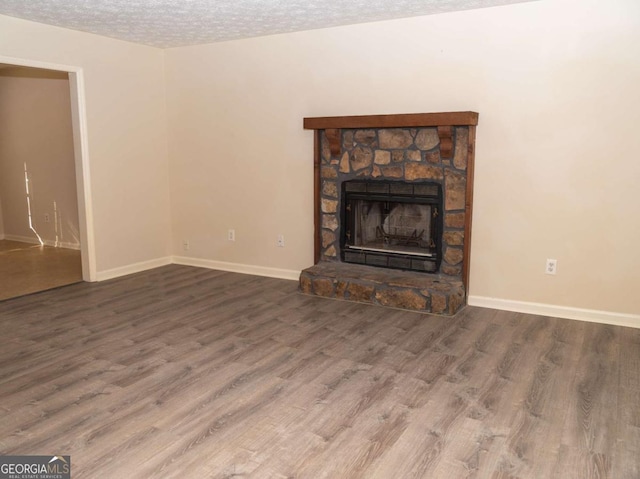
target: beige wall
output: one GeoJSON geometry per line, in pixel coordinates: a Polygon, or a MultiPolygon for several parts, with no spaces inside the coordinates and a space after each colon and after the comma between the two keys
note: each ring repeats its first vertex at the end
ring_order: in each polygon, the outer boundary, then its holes
{"type": "Polygon", "coordinates": [[[470,292],[472,296],[634,314],[640,313],[640,297],[635,292],[640,282],[640,197],[638,193],[640,137],[635,130],[640,123],[640,4],[634,0],[556,0],[207,45],[167,50],[166,77],[174,254],[205,260],[244,263],[265,267],[299,270],[312,264],[312,132],[302,130],[302,117],[311,116],[475,110],[479,113],[470,292]],[[545,258],[558,259],[558,276],[544,275],[545,258]],[[278,233],[286,235],[286,248],[275,247],[278,233]],[[227,228],[236,228],[237,241],[226,240],[227,228]],[[182,239],[190,240],[190,251],[182,252],[182,239]]]}
{"type": "Polygon", "coordinates": [[[80,67],[84,76],[88,138],[88,157],[90,168],[97,269],[99,273],[128,267],[133,264],[167,258],[170,253],[169,234],[170,230],[164,81],[163,76],[164,63],[162,50],[7,17],[0,15],[0,57],[13,57],[19,59],[80,67]]]}
{"type": "Polygon", "coordinates": [[[134,264],[166,259],[171,253],[205,261],[239,263],[294,272],[312,264],[312,132],[302,130],[302,117],[310,116],[474,110],[480,112],[471,270],[471,296],[639,314],[640,256],[635,248],[640,242],[640,197],[638,193],[640,136],[634,131],[640,121],[640,5],[634,0],[547,0],[518,5],[276,36],[164,51],[92,35],[0,16],[0,56],[81,67],[85,85],[89,157],[98,272],[122,271],[134,264]],[[543,274],[545,258],[558,258],[559,274],[554,277],[543,274]],[[226,241],[228,227],[236,229],[237,241],[226,241]],[[286,248],[276,248],[277,234],[286,236],[286,248]],[[190,251],[182,251],[182,239],[190,240],[190,251]]]}
{"type": "Polygon", "coordinates": [[[4,233],[7,238],[38,241],[38,235],[45,244],[79,248],[79,232],[69,81],[66,73],[24,68],[5,68],[0,70],[0,197],[3,208],[4,233]],[[31,223],[37,234],[30,229],[25,183],[25,164],[29,177],[31,223]],[[47,223],[45,215],[50,219],[47,223]]]}

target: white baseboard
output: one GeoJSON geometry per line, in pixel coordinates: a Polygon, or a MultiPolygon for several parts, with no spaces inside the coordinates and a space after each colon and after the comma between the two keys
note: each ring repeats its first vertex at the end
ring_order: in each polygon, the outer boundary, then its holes
{"type": "Polygon", "coordinates": [[[52,246],[61,248],[77,250],[80,250],[81,248],[80,244],[64,242],[60,242],[56,243],[55,241],[48,240],[44,240],[44,244],[48,246],[52,246]]]}
{"type": "Polygon", "coordinates": [[[247,274],[298,281],[301,271],[284,269],[265,267],[260,266],[226,262],[180,256],[174,256],[171,261],[176,264],[199,267],[218,270],[247,274]]]}
{"type": "Polygon", "coordinates": [[[30,244],[40,244],[40,243],[37,238],[10,234],[5,234],[4,239],[6,240],[13,241],[22,242],[30,244]]]}
{"type": "MultiPolygon", "coordinates": [[[[640,328],[640,315],[577,308],[538,303],[470,295],[466,300],[469,305],[474,306],[560,318],[608,324],[636,328],[640,328]]],[[[246,274],[297,281],[301,271],[243,264],[180,256],[171,256],[138,263],[108,270],[97,273],[97,280],[101,281],[139,272],[170,264],[176,264],[246,274]]]]}
{"type": "Polygon", "coordinates": [[[593,322],[637,328],[640,328],[640,315],[577,308],[530,302],[509,300],[471,295],[466,299],[469,305],[474,306],[539,315],[560,318],[593,322]]]}
{"type": "MultiPolygon", "coordinates": [[[[5,234],[1,239],[13,241],[22,242],[30,244],[40,244],[40,242],[37,238],[17,235],[5,234]]],[[[67,249],[80,250],[81,248],[79,243],[58,242],[51,240],[43,240],[45,245],[48,246],[58,247],[67,249]]]]}
{"type": "Polygon", "coordinates": [[[168,265],[172,263],[172,257],[164,257],[161,258],[145,261],[107,270],[97,272],[96,277],[96,281],[102,281],[140,272],[159,267],[168,265]]]}

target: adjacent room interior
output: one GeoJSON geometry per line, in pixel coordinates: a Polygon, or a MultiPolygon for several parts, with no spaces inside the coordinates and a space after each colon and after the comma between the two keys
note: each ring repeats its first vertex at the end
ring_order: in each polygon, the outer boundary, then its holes
{"type": "Polygon", "coordinates": [[[74,148],[72,126],[69,79],[66,72],[20,67],[3,64],[0,68],[0,300],[15,297],[82,281],[74,148]]]}
{"type": "MultiPolygon", "coordinates": [[[[558,0],[455,2],[353,2],[342,10],[313,2],[301,7],[235,11],[233,2],[202,2],[174,12],[167,1],[146,17],[143,2],[118,6],[108,23],[90,21],[110,12],[111,2],[63,2],[55,9],[38,0],[30,13],[19,12],[22,2],[0,1],[0,127],[0,336],[0,456],[46,454],[71,457],[72,477],[376,477],[640,478],[640,295],[640,193],[640,134],[640,4],[634,0],[558,0]],[[2,300],[25,266],[3,267],[2,250],[18,250],[23,243],[28,251],[71,253],[76,284],[2,300]],[[65,117],[35,109],[51,102],[66,105],[65,117]],[[432,123],[432,117],[461,112],[465,122],[432,123]],[[373,125],[361,119],[401,116],[404,123],[373,125]],[[384,260],[384,284],[368,269],[384,260]],[[348,276],[337,277],[334,265],[349,267],[348,276]],[[16,131],[22,118],[35,132],[16,131]],[[196,22],[191,9],[207,4],[196,22]],[[36,99],[34,83],[45,89],[36,99]],[[415,5],[436,6],[427,13],[415,5]],[[358,214],[346,216],[347,203],[358,214]]],[[[54,262],[53,272],[40,272],[38,282],[63,273],[66,267],[54,262]]]]}

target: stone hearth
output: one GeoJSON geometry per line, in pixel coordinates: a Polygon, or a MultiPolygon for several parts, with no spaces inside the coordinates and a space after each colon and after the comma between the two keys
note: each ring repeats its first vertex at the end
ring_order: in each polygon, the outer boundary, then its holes
{"type": "Polygon", "coordinates": [[[317,118],[305,118],[305,128],[315,129],[314,183],[315,203],[315,265],[303,271],[300,277],[300,291],[308,294],[441,314],[455,314],[466,302],[470,242],[475,130],[478,114],[473,112],[317,118]],[[435,273],[413,272],[345,263],[341,261],[340,217],[343,200],[340,193],[343,183],[354,179],[375,181],[436,182],[442,186],[444,202],[441,265],[435,273]]]}
{"type": "Polygon", "coordinates": [[[339,299],[376,304],[389,307],[452,315],[465,303],[465,289],[461,280],[444,275],[435,275],[409,271],[393,270],[368,266],[324,261],[302,271],[300,279],[300,289],[304,293],[339,299]]]}

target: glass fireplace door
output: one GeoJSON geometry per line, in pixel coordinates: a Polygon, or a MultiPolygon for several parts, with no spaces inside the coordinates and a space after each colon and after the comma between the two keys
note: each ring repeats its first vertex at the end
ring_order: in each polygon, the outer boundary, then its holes
{"type": "Polygon", "coordinates": [[[353,199],[350,207],[354,209],[353,216],[353,226],[347,234],[347,243],[353,248],[365,250],[387,252],[423,256],[434,256],[436,247],[435,243],[431,235],[433,210],[431,205],[393,201],[361,199],[353,199]]]}
{"type": "Polygon", "coordinates": [[[387,267],[432,272],[437,270],[440,262],[441,200],[441,187],[435,184],[422,184],[379,182],[365,182],[357,180],[344,183],[343,196],[343,210],[341,226],[342,238],[341,244],[343,261],[387,267]]]}

